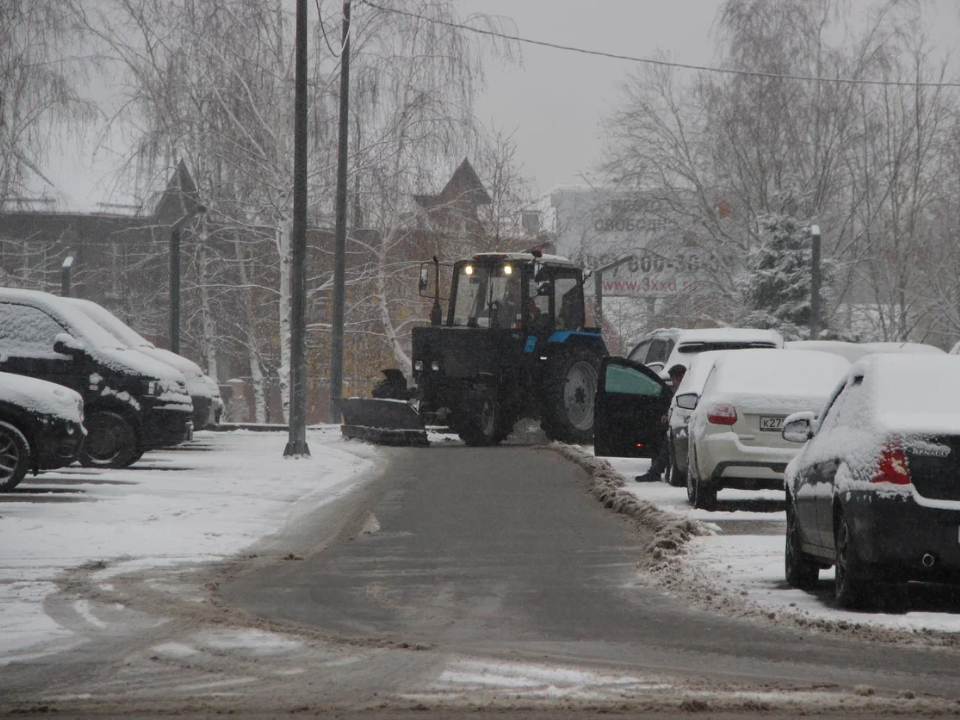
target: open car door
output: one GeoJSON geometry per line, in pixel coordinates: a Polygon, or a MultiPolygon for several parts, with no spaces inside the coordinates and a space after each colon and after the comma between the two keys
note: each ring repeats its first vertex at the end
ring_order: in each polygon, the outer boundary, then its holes
{"type": "Polygon", "coordinates": [[[660,419],[667,413],[672,395],[666,383],[652,370],[641,364],[619,357],[605,357],[601,364],[595,406],[595,455],[600,456],[633,457],[655,457],[665,439],[665,428],[660,419]]]}

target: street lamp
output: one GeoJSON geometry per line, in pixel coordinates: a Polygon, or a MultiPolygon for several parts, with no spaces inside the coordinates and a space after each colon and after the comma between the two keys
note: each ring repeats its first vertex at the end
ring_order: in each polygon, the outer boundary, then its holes
{"type": "Polygon", "coordinates": [[[61,297],[71,297],[71,270],[75,257],[73,253],[69,253],[64,259],[62,264],[61,281],[61,297]]]}
{"type": "Polygon", "coordinates": [[[818,340],[821,328],[820,314],[821,265],[820,261],[821,245],[821,233],[819,225],[810,225],[810,231],[812,243],[811,264],[811,306],[810,329],[810,340],[818,340]]]}
{"type": "Polygon", "coordinates": [[[180,244],[182,228],[195,217],[206,212],[206,207],[198,204],[194,209],[176,221],[171,227],[170,243],[169,298],[170,307],[169,328],[169,350],[179,355],[180,343],[180,244]]]}

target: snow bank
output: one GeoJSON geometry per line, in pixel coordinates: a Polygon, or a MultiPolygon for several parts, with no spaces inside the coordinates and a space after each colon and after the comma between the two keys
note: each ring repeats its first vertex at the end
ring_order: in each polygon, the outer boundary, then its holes
{"type": "Polygon", "coordinates": [[[40,652],[78,640],[44,612],[44,600],[57,590],[56,581],[64,570],[90,563],[107,564],[111,572],[220,560],[283,528],[284,524],[357,487],[379,454],[369,445],[342,441],[336,426],[308,430],[312,458],[283,461],[282,454],[287,438],[283,433],[197,433],[195,441],[178,450],[152,451],[130,469],[100,470],[72,467],[26,479],[21,486],[52,493],[29,496],[52,501],[0,503],[0,665],[14,660],[26,653],[40,652]],[[67,497],[75,502],[54,502],[67,497]]]}

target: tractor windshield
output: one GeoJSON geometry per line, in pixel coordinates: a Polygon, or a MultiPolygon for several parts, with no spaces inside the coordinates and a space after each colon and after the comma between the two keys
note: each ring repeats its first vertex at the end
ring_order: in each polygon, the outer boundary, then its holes
{"type": "Polygon", "coordinates": [[[458,326],[511,328],[522,321],[520,295],[520,267],[510,263],[491,264],[465,263],[456,268],[456,291],[453,315],[453,324],[458,326]]]}

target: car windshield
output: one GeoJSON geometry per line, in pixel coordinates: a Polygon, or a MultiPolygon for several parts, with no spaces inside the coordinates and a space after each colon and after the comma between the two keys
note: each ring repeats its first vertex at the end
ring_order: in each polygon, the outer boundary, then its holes
{"type": "Polygon", "coordinates": [[[456,272],[457,286],[452,323],[456,326],[477,327],[510,327],[520,306],[520,284],[519,269],[509,263],[493,265],[487,264],[467,263],[458,267],[456,272]]]}
{"type": "Polygon", "coordinates": [[[77,302],[74,306],[126,347],[134,348],[139,347],[154,347],[152,343],[145,339],[107,310],[98,305],[85,302],[77,302]]]}

